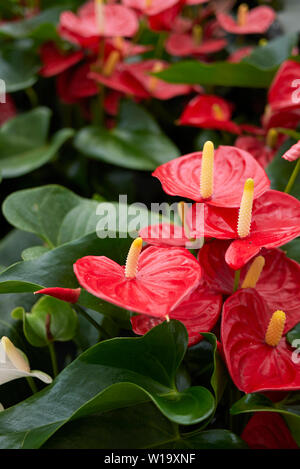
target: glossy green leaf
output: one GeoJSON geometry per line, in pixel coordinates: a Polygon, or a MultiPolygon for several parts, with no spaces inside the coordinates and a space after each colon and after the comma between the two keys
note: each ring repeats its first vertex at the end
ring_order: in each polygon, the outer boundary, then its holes
{"type": "Polygon", "coordinates": [[[81,129],[78,133],[74,141],[75,147],[82,153],[88,157],[106,162],[115,165],[127,168],[139,170],[153,170],[158,166],[178,156],[179,152],[175,145],[163,134],[151,116],[142,108],[130,101],[126,101],[121,104],[120,120],[116,128],[109,130],[102,127],[95,127],[91,126],[81,129]]]}
{"type": "Polygon", "coordinates": [[[60,373],[51,386],[20,404],[0,413],[0,448],[38,448],[56,431],[70,420],[80,418],[92,414],[111,410],[150,400],[155,404],[162,414],[175,423],[186,425],[198,423],[209,417],[214,408],[214,399],[208,390],[202,387],[192,387],[183,392],[178,392],[175,386],[176,371],[186,351],[188,337],[185,327],[177,321],[171,321],[157,326],[142,338],[118,338],[106,341],[96,345],[85,352],[60,373]]]}
{"type": "MultiPolygon", "coordinates": [[[[36,347],[43,347],[48,345],[52,341],[65,341],[72,340],[76,332],[78,324],[77,315],[69,304],[65,302],[49,296],[44,296],[37,301],[29,313],[23,313],[23,325],[24,335],[30,344],[36,347]],[[47,335],[46,322],[48,317],[49,319],[49,328],[48,332],[51,336],[47,335]]],[[[16,317],[16,310],[14,314],[16,317]]]]}
{"type": "Polygon", "coordinates": [[[221,358],[217,349],[217,339],[215,335],[211,333],[202,333],[203,337],[212,345],[213,349],[213,372],[211,378],[211,385],[214,391],[217,403],[219,402],[222,396],[228,381],[228,376],[222,359],[221,358]]]}
{"type": "Polygon", "coordinates": [[[5,22],[0,25],[0,34],[8,37],[17,39],[32,36],[37,37],[42,30],[46,27],[50,27],[52,31],[52,35],[47,39],[53,39],[53,28],[55,31],[55,24],[58,23],[60,14],[65,8],[57,6],[43,11],[35,16],[22,20],[10,22],[5,22]]]}
{"type": "Polygon", "coordinates": [[[5,123],[0,130],[0,171],[4,179],[21,176],[43,165],[53,158],[64,142],[73,135],[73,129],[62,129],[54,135],[49,143],[46,141],[50,123],[51,112],[48,108],[40,107],[26,113],[19,115],[5,123]]]}
{"type": "Polygon", "coordinates": [[[58,241],[58,236],[61,224],[64,218],[69,211],[84,200],[69,190],[57,185],[52,185],[31,189],[27,189],[16,192],[7,197],[3,204],[3,214],[9,223],[18,228],[35,234],[39,236],[51,246],[57,245],[58,241]]]}
{"type": "Polygon", "coordinates": [[[0,265],[2,270],[14,263],[21,260],[21,256],[23,251],[33,245],[37,245],[40,241],[38,237],[31,233],[29,233],[19,230],[14,229],[3,238],[0,242],[0,265]]]}
{"type": "Polygon", "coordinates": [[[267,88],[270,84],[275,74],[276,69],[268,70],[262,70],[250,64],[243,62],[238,63],[220,62],[216,62],[208,64],[197,61],[182,61],[172,65],[167,69],[154,75],[164,80],[173,83],[192,84],[207,85],[230,86],[256,88],[267,88]]]}
{"type": "Polygon", "coordinates": [[[37,80],[37,73],[40,67],[37,56],[32,49],[32,45],[31,41],[24,41],[22,40],[7,44],[1,48],[0,55],[0,76],[2,80],[4,80],[6,87],[6,92],[10,93],[25,89],[33,85],[37,80]]]}
{"type": "MultiPolygon", "coordinates": [[[[285,141],[278,151],[275,157],[266,169],[266,171],[271,182],[271,188],[280,191],[284,191],[295,166],[296,162],[290,162],[282,158],[282,155],[293,145],[293,141],[289,140],[285,141]]],[[[300,198],[300,174],[299,174],[294,184],[290,194],[295,197],[300,198]]]]}
{"type": "Polygon", "coordinates": [[[50,250],[51,249],[45,246],[32,246],[22,251],[22,259],[25,261],[34,259],[39,257],[50,250]]]}
{"type": "Polygon", "coordinates": [[[300,263],[300,238],[298,238],[283,246],[282,247],[281,249],[286,253],[288,257],[300,263]]]}
{"type": "MultiPolygon", "coordinates": [[[[297,345],[296,349],[297,348],[300,348],[300,322],[294,326],[287,334],[286,337],[289,343],[293,346],[297,345]],[[293,345],[293,343],[296,339],[298,341],[298,345],[294,343],[296,345],[293,345]]],[[[299,354],[300,356],[300,352],[299,350],[299,354]]],[[[300,358],[299,356],[299,360],[300,362],[300,358]]]]}
{"type": "Polygon", "coordinates": [[[160,448],[175,449],[241,449],[246,447],[245,443],[237,436],[226,430],[197,431],[185,434],[179,432],[177,426],[164,417],[152,403],[144,403],[125,408],[87,417],[68,423],[61,429],[45,444],[42,448],[71,449],[156,449],[160,448]]]}
{"type": "Polygon", "coordinates": [[[243,59],[243,62],[250,64],[262,70],[271,70],[279,66],[286,60],[290,57],[293,49],[296,46],[298,38],[297,34],[292,34],[280,35],[280,37],[270,41],[265,45],[256,47],[251,54],[251,55],[243,59]]]}

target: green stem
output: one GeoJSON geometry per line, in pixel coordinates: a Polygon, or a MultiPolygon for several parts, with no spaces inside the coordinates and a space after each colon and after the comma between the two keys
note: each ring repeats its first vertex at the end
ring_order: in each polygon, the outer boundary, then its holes
{"type": "Polygon", "coordinates": [[[300,157],[297,162],[291,175],[287,185],[284,191],[284,192],[289,194],[294,184],[299,172],[300,168],[300,157]]]}
{"type": "Polygon", "coordinates": [[[100,333],[102,337],[103,335],[105,339],[110,338],[110,337],[104,328],[99,324],[82,308],[80,306],[76,305],[75,308],[79,314],[80,314],[87,319],[100,333]]]}
{"type": "Polygon", "coordinates": [[[37,393],[38,391],[37,387],[32,377],[28,376],[30,377],[26,377],[26,379],[31,390],[33,394],[37,393]]]}
{"type": "Polygon", "coordinates": [[[155,51],[155,57],[158,59],[160,59],[162,56],[164,49],[164,45],[166,37],[166,32],[161,32],[159,35],[159,36],[155,51]]]}
{"type": "Polygon", "coordinates": [[[50,355],[52,366],[54,378],[58,375],[58,367],[56,355],[54,346],[53,342],[49,342],[48,347],[50,354],[50,355]]]}
{"type": "Polygon", "coordinates": [[[37,95],[35,91],[32,87],[28,87],[25,91],[30,102],[32,108],[34,108],[38,106],[38,99],[37,95]]]}
{"type": "Polygon", "coordinates": [[[238,289],[239,285],[240,277],[241,272],[240,269],[235,271],[234,284],[233,293],[235,293],[238,289]]]}

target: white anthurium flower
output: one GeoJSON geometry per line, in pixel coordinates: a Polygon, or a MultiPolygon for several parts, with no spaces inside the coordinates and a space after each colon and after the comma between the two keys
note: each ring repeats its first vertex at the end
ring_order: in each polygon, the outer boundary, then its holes
{"type": "Polygon", "coordinates": [[[3,336],[0,342],[0,385],[13,380],[24,377],[35,377],[48,384],[52,382],[52,378],[47,374],[41,371],[35,370],[30,370],[29,362],[26,356],[22,351],[15,347],[8,337],[3,336]]]}

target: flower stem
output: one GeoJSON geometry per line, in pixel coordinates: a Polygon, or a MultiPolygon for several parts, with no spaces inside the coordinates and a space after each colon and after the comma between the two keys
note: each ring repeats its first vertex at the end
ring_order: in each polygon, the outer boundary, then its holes
{"type": "Polygon", "coordinates": [[[54,346],[53,342],[49,342],[48,346],[51,360],[53,372],[54,378],[58,375],[58,367],[56,355],[54,346]]]}
{"type": "Polygon", "coordinates": [[[233,293],[235,293],[238,289],[239,285],[240,277],[241,272],[240,269],[235,271],[234,284],[233,293]]]}
{"type": "Polygon", "coordinates": [[[296,165],[295,166],[293,171],[291,175],[287,185],[284,191],[284,192],[289,194],[294,184],[299,172],[300,168],[300,158],[299,158],[296,165]]]}
{"type": "Polygon", "coordinates": [[[38,106],[38,99],[37,95],[35,91],[32,87],[28,87],[25,91],[30,102],[32,108],[34,108],[38,106]]]}
{"type": "Polygon", "coordinates": [[[31,390],[33,394],[37,393],[38,391],[37,387],[32,377],[28,376],[30,377],[26,377],[26,379],[31,390]]]}

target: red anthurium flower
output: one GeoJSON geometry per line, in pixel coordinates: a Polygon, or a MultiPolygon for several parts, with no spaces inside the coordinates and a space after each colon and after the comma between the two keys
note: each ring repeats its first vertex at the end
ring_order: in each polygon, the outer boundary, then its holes
{"type": "Polygon", "coordinates": [[[127,68],[128,72],[137,80],[152,97],[162,100],[167,100],[177,96],[188,94],[192,91],[192,87],[188,85],[174,84],[170,84],[150,74],[153,73],[157,73],[162,71],[170,65],[166,62],[161,60],[149,59],[136,63],[132,63],[127,68]]]}
{"type": "Polygon", "coordinates": [[[47,43],[43,44],[40,50],[40,57],[43,65],[39,73],[45,77],[49,77],[57,75],[61,73],[69,68],[73,65],[78,63],[84,56],[83,50],[77,51],[69,53],[64,53],[59,49],[57,48],[56,44],[52,42],[47,43]]]}
{"type": "Polygon", "coordinates": [[[265,6],[261,6],[254,8],[250,10],[246,4],[241,4],[238,9],[237,16],[236,20],[229,15],[225,13],[221,13],[217,14],[217,18],[221,27],[226,31],[230,33],[237,34],[258,34],[266,32],[274,21],[276,16],[275,12],[272,8],[265,6]]]}
{"type": "Polygon", "coordinates": [[[251,199],[253,192],[252,184],[247,179],[240,209],[215,207],[207,205],[203,206],[203,213],[204,222],[195,227],[195,220],[200,219],[193,214],[197,208],[195,203],[186,217],[191,228],[190,237],[211,237],[221,239],[234,239],[227,250],[225,258],[230,267],[236,270],[242,267],[259,252],[263,247],[268,248],[280,247],[300,235],[300,202],[292,196],[278,191],[270,190],[255,200],[252,207],[251,199]]]}
{"type": "Polygon", "coordinates": [[[159,179],[165,192],[171,195],[176,195],[219,207],[239,207],[245,179],[251,176],[255,181],[255,197],[258,197],[266,191],[269,187],[270,183],[264,170],[250,154],[237,148],[229,146],[221,146],[214,152],[212,143],[207,141],[202,152],[196,152],[175,159],[158,167],[152,175],[159,179]]]}
{"type": "Polygon", "coordinates": [[[260,164],[265,168],[272,161],[276,154],[278,149],[282,144],[287,137],[282,134],[278,134],[276,130],[271,128],[267,133],[263,139],[259,136],[239,136],[235,142],[235,146],[251,153],[260,164]]]}
{"type": "Polygon", "coordinates": [[[242,434],[241,437],[248,445],[252,449],[299,449],[293,438],[289,429],[281,415],[275,412],[257,412],[251,417],[242,434]]]}
{"type": "Polygon", "coordinates": [[[284,111],[299,108],[300,96],[300,63],[292,60],[284,61],[276,74],[268,93],[268,103],[272,112],[277,111],[284,111]]]}
{"type": "Polygon", "coordinates": [[[79,259],[74,265],[74,271],[80,284],[91,294],[129,310],[156,317],[166,317],[199,283],[201,276],[201,269],[196,259],[186,249],[177,247],[161,248],[150,246],[140,254],[142,246],[142,239],[138,238],[132,243],[125,266],[121,266],[110,259],[103,256],[89,256],[79,259]]]}
{"type": "Polygon", "coordinates": [[[78,300],[81,292],[81,288],[74,289],[55,287],[51,287],[53,288],[47,288],[37,291],[34,292],[34,294],[42,294],[51,296],[60,300],[65,301],[71,303],[76,303],[78,300]]]}
{"type": "MultiPolygon", "coordinates": [[[[202,338],[199,332],[210,332],[218,320],[220,314],[222,303],[222,299],[221,295],[211,293],[207,287],[200,286],[193,292],[174,309],[169,313],[169,318],[181,321],[187,329],[189,338],[188,345],[191,346],[199,342],[202,338]]],[[[158,318],[142,315],[138,315],[131,318],[132,327],[134,332],[140,335],[144,334],[164,320],[163,318],[158,318]]]]}
{"type": "Polygon", "coordinates": [[[300,141],[299,141],[294,145],[286,152],[281,157],[289,161],[294,161],[300,158],[300,141]]]}
{"type": "Polygon", "coordinates": [[[188,5],[196,5],[206,3],[210,0],[185,0],[185,4],[188,5]]]}
{"type": "Polygon", "coordinates": [[[232,133],[239,134],[240,130],[238,125],[231,121],[232,109],[232,105],[220,97],[213,95],[201,95],[193,98],[187,105],[179,119],[179,124],[211,129],[224,130],[232,133]]]}
{"type": "Polygon", "coordinates": [[[160,246],[185,246],[189,243],[189,239],[185,233],[184,227],[172,224],[163,223],[154,225],[142,228],[139,232],[139,236],[143,238],[144,241],[150,244],[160,246]]]}
{"type": "Polygon", "coordinates": [[[60,17],[59,32],[62,37],[84,47],[89,47],[99,40],[99,37],[131,37],[135,35],[139,26],[136,14],[130,9],[123,5],[114,4],[110,5],[105,5],[102,0],[95,0],[84,4],[78,11],[77,15],[70,11],[63,12],[60,17]]]}
{"type": "Polygon", "coordinates": [[[293,348],[287,342],[285,336],[289,329],[288,316],[282,310],[272,311],[254,289],[245,289],[238,291],[226,300],[223,307],[221,330],[221,339],[228,369],[233,381],[238,388],[246,393],[259,392],[271,390],[300,390],[300,366],[292,361],[293,348]]]}
{"type": "Polygon", "coordinates": [[[147,16],[150,28],[157,31],[163,30],[167,30],[172,29],[172,24],[180,11],[184,3],[184,0],[164,0],[163,2],[160,0],[123,0],[123,3],[127,6],[135,9],[147,16]]]}
{"type": "Polygon", "coordinates": [[[0,126],[6,122],[8,120],[16,116],[17,112],[16,113],[16,108],[13,100],[10,95],[6,93],[5,102],[0,104],[1,108],[0,119],[0,126]]]}
{"type": "Polygon", "coordinates": [[[197,31],[201,31],[201,27],[194,29],[194,34],[184,33],[175,33],[170,35],[166,43],[165,47],[168,53],[172,55],[177,56],[203,55],[217,52],[225,48],[228,42],[225,39],[221,38],[215,38],[205,39],[205,36],[202,40],[201,33],[197,36],[197,31]]]}
{"type": "Polygon", "coordinates": [[[150,97],[149,93],[135,76],[130,73],[130,65],[122,63],[118,63],[112,71],[112,73],[94,70],[90,72],[89,77],[97,82],[102,84],[111,89],[127,95],[135,96],[137,98],[146,99],[150,97]]]}
{"type": "Polygon", "coordinates": [[[271,107],[267,105],[264,115],[262,117],[262,123],[265,130],[269,130],[270,128],[274,128],[279,127],[284,128],[295,129],[300,121],[300,107],[291,109],[284,110],[286,109],[272,111],[271,107]]]}
{"type": "MultiPolygon", "coordinates": [[[[300,293],[299,285],[300,271],[300,265],[295,261],[287,257],[285,253],[279,249],[262,249],[259,256],[254,258],[241,269],[239,288],[250,287],[255,288],[265,302],[269,305],[270,309],[284,309],[287,315],[289,323],[292,327],[300,320],[299,315],[300,293]]],[[[225,260],[225,255],[227,250],[230,245],[230,241],[224,240],[212,240],[205,243],[198,253],[198,259],[200,264],[203,269],[203,279],[212,291],[226,295],[231,295],[233,291],[234,279],[234,270],[229,267],[225,260]]]]}

